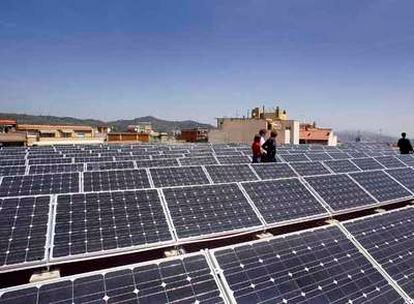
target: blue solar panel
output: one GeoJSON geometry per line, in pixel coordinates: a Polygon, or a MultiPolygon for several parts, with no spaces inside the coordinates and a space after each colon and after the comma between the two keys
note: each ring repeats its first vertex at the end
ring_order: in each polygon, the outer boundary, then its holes
{"type": "Polygon", "coordinates": [[[261,179],[274,179],[285,178],[294,177],[298,176],[296,174],[287,163],[259,163],[257,164],[252,164],[253,169],[261,179]]]}
{"type": "Polygon", "coordinates": [[[214,183],[242,182],[243,181],[253,181],[258,179],[257,177],[247,164],[234,164],[230,165],[217,165],[205,166],[210,176],[214,183]]]}
{"type": "Polygon", "coordinates": [[[358,172],[361,170],[354,164],[349,160],[330,160],[332,161],[327,161],[323,162],[334,172],[337,173],[341,173],[358,172]]]}
{"type": "Polygon", "coordinates": [[[403,168],[399,169],[390,169],[385,171],[392,176],[395,179],[407,188],[412,192],[414,193],[414,169],[410,168],[403,168]]]}
{"type": "Polygon", "coordinates": [[[331,172],[319,162],[296,162],[294,163],[290,163],[290,164],[295,171],[296,172],[301,176],[323,175],[330,174],[331,174],[331,172]]]}

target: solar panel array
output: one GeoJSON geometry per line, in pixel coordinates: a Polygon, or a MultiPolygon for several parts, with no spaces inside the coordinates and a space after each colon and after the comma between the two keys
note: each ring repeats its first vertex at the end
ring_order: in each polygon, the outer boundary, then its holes
{"type": "MultiPolygon", "coordinates": [[[[0,148],[0,263],[0,272],[51,264],[61,261],[67,262],[169,246],[189,242],[257,231],[278,226],[324,218],[340,213],[413,199],[413,180],[412,155],[401,157],[396,155],[393,150],[382,148],[363,151],[353,146],[334,148],[307,145],[281,147],[281,156],[276,163],[250,164],[249,147],[241,145],[206,145],[179,145],[63,146],[9,150],[0,148]]],[[[338,280],[338,287],[327,287],[322,276],[318,272],[310,277],[320,285],[305,292],[300,285],[270,286],[253,283],[254,287],[232,290],[233,286],[214,278],[204,291],[190,293],[193,276],[176,296],[184,302],[215,303],[225,302],[231,290],[239,302],[253,303],[270,301],[314,303],[331,300],[338,296],[339,301],[399,303],[401,291],[388,284],[382,275],[369,277],[369,284],[359,286],[354,276],[348,281],[338,280]],[[356,289],[354,293],[346,293],[349,283],[356,289]],[[210,298],[203,297],[211,292],[215,294],[210,298]],[[223,295],[221,289],[231,289],[223,295]],[[377,294],[371,290],[374,284],[377,294]]],[[[30,287],[30,293],[21,289],[0,294],[0,303],[18,303],[16,298],[30,304],[30,296],[35,303],[45,303],[52,299],[76,303],[93,299],[93,294],[87,292],[97,281],[81,278],[90,284],[85,290],[75,283],[78,278],[69,281],[62,277],[55,285],[47,283],[30,287]],[[60,285],[64,291],[55,293],[60,285]]],[[[117,281],[118,287],[106,290],[112,281],[106,271],[97,275],[104,287],[94,300],[107,302],[126,301],[145,301],[144,289],[132,288],[129,279],[117,281]]],[[[369,261],[359,257],[354,262],[363,270],[368,270],[369,261]]],[[[322,236],[313,231],[299,242],[310,242],[322,236]]],[[[205,269],[210,275],[223,268],[210,262],[205,269]]],[[[338,237],[333,241],[346,252],[349,244],[338,237]]],[[[257,273],[254,267],[248,272],[242,267],[240,276],[257,273]]],[[[158,299],[173,291],[160,289],[158,299]]],[[[310,260],[320,257],[313,253],[304,257],[310,260]]],[[[293,254],[284,260],[284,266],[297,255],[293,254]]],[[[234,252],[251,243],[233,247],[234,252]]],[[[297,266],[307,262],[300,256],[297,266]]],[[[175,302],[166,295],[166,303],[175,302]]],[[[201,254],[202,258],[210,259],[209,254],[201,254]]],[[[327,248],[326,257],[334,254],[327,248]]],[[[179,277],[188,270],[176,272],[179,277]]]]}

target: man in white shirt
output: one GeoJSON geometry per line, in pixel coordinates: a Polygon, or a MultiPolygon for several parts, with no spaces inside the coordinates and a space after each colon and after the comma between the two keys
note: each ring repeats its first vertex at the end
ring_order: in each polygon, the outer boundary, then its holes
{"type": "Polygon", "coordinates": [[[265,138],[267,131],[265,129],[261,129],[259,132],[260,138],[261,136],[260,141],[260,146],[264,146],[262,145],[266,142],[266,138],[265,138]]]}

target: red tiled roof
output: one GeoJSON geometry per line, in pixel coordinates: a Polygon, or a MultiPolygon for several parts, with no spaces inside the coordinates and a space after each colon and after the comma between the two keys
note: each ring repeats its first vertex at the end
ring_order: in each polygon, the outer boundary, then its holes
{"type": "Polygon", "coordinates": [[[332,131],[331,129],[308,128],[306,129],[300,129],[299,134],[300,139],[303,140],[328,140],[329,138],[329,136],[332,131]]]}

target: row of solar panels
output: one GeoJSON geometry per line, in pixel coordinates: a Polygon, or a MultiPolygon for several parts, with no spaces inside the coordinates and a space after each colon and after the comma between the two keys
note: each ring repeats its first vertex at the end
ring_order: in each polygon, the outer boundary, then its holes
{"type": "Polygon", "coordinates": [[[414,207],[405,208],[341,223],[335,223],[318,228],[225,247],[158,260],[57,279],[41,283],[26,285],[0,290],[0,304],[101,303],[235,303],[244,304],[267,303],[306,303],[310,304],[329,303],[412,303],[414,296],[414,258],[413,254],[414,242],[414,207]]]}
{"type": "MultiPolygon", "coordinates": [[[[414,187],[414,168],[385,170],[333,175],[325,175],[301,178],[284,178],[277,180],[167,187],[157,189],[106,191],[100,191],[103,184],[96,184],[99,192],[73,193],[77,188],[62,188],[62,180],[53,184],[69,194],[49,196],[25,196],[0,199],[0,230],[2,234],[0,245],[0,263],[2,271],[29,267],[64,260],[73,260],[121,253],[130,250],[144,250],[171,244],[179,244],[211,238],[258,231],[274,227],[373,207],[413,199],[414,187]]],[[[107,179],[128,171],[105,171],[107,179]]],[[[39,180],[42,175],[31,180],[42,186],[45,180],[39,180]]],[[[167,175],[167,181],[182,181],[167,175]]],[[[179,167],[173,169],[188,170],[196,167],[179,167]]],[[[216,166],[217,171],[224,172],[222,166],[216,166]]],[[[166,178],[165,171],[158,179],[166,178]]],[[[195,180],[192,174],[191,183],[195,180]]]]}
{"type": "MultiPolygon", "coordinates": [[[[103,170],[129,169],[167,167],[182,166],[207,165],[246,164],[252,162],[248,156],[210,156],[208,157],[182,158],[176,159],[172,158],[156,160],[136,160],[138,157],[128,158],[123,160],[109,161],[105,158],[100,158],[101,162],[72,163],[71,159],[63,158],[58,160],[68,160],[70,163],[33,164],[29,165],[25,165],[25,161],[13,161],[14,165],[0,166],[0,176],[10,176],[40,174],[68,172],[98,171],[103,170]]],[[[330,171],[337,173],[356,172],[362,170],[369,170],[399,168],[410,166],[414,167],[414,158],[410,155],[401,155],[397,156],[388,156],[347,159],[316,161],[311,162],[307,161],[296,161],[289,162],[293,169],[297,171],[299,175],[314,175],[313,171],[320,172],[315,174],[323,174],[330,171]],[[308,170],[314,166],[315,170],[308,170]]],[[[47,162],[52,162],[57,159],[52,158],[47,162]]]]}

